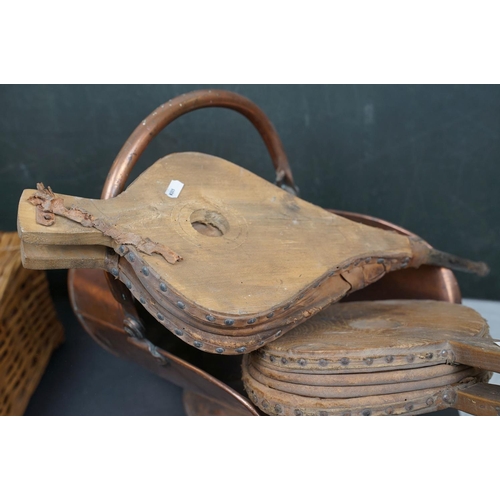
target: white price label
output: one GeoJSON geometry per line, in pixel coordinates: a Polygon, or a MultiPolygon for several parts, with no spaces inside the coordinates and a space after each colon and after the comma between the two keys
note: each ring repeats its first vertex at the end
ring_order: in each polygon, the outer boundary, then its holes
{"type": "Polygon", "coordinates": [[[171,198],[178,198],[184,186],[185,185],[181,182],[177,180],[172,180],[169,185],[165,193],[165,194],[171,198]]]}

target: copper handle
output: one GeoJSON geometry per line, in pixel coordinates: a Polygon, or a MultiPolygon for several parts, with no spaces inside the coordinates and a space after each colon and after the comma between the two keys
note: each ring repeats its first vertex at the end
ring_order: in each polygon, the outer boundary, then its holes
{"type": "Polygon", "coordinates": [[[122,192],[132,169],[152,139],[163,129],[177,118],[194,110],[210,107],[219,107],[231,109],[238,112],[247,118],[257,129],[264,141],[271,157],[276,171],[276,184],[297,194],[298,190],[295,185],[290,167],[281,141],[273,125],[260,108],[248,99],[232,92],[220,90],[203,90],[188,93],[177,97],[162,105],[154,111],[137,127],[121,149],[112,166],[105,182],[101,198],[108,199],[116,196],[122,192]]]}

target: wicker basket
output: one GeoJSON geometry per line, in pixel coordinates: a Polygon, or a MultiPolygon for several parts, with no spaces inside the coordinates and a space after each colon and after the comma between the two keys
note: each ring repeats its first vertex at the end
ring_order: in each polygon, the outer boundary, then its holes
{"type": "Polygon", "coordinates": [[[16,233],[0,233],[0,416],[11,415],[22,415],[45,370],[53,351],[64,339],[63,327],[58,320],[54,306],[50,296],[47,279],[44,272],[25,269],[21,264],[20,241],[16,233]]]}

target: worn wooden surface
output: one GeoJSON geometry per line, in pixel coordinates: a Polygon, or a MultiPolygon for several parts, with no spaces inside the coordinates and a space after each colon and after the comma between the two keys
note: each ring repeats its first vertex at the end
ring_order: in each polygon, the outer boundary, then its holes
{"type": "Polygon", "coordinates": [[[243,169],[224,160],[201,154],[187,153],[167,156],[145,172],[123,194],[108,200],[90,200],[67,196],[55,198],[61,211],[75,220],[57,216],[55,224],[49,227],[37,224],[36,209],[27,200],[34,192],[25,190],[19,204],[18,230],[26,247],[25,263],[34,267],[54,268],[59,261],[62,267],[104,267],[128,285],[135,297],[157,318],[173,330],[182,331],[182,339],[201,349],[222,354],[242,354],[272,340],[318,312],[323,307],[379,279],[388,271],[407,267],[415,257],[413,243],[407,236],[350,221],[297,198],[243,169]],[[78,246],[111,247],[118,253],[103,265],[101,252],[92,263],[92,249],[78,254],[78,246]],[[180,180],[186,185],[176,200],[164,194],[171,180],[180,180]],[[177,263],[164,256],[177,255],[181,258],[177,263]],[[55,244],[52,261],[47,247],[55,244]]]}
{"type": "Polygon", "coordinates": [[[500,416],[500,386],[497,385],[481,383],[472,386],[468,388],[457,391],[457,398],[455,406],[458,409],[473,415],[500,416]]]}
{"type": "MultiPolygon", "coordinates": [[[[108,200],[89,200],[64,195],[66,207],[75,206],[109,222],[122,231],[153,239],[170,248],[184,259],[172,266],[159,255],[144,256],[145,262],[169,280],[171,286],[206,309],[232,314],[253,314],[261,312],[273,305],[283,304],[330,272],[359,259],[371,258],[404,259],[412,256],[407,237],[354,223],[297,198],[243,169],[223,160],[201,154],[189,153],[168,156],[143,173],[123,194],[108,200]],[[207,213],[213,218],[204,225],[217,225],[223,234],[219,237],[209,237],[194,230],[192,222],[205,222],[207,213]],[[172,199],[164,194],[170,180],[182,180],[185,186],[178,199],[172,199]]],[[[19,206],[19,230],[24,243],[50,245],[94,245],[117,246],[114,240],[97,230],[58,217],[56,224],[48,228],[36,224],[33,207],[25,200],[34,193],[28,190],[24,194],[19,206]]],[[[384,273],[384,266],[375,263],[371,278],[384,273]]]]}
{"type": "MultiPolygon", "coordinates": [[[[453,352],[448,342],[454,339],[465,343],[470,339],[488,337],[488,324],[475,310],[460,305],[436,301],[416,301],[394,300],[390,301],[356,302],[335,304],[322,311],[311,320],[300,325],[285,336],[259,350],[259,363],[275,370],[282,370],[287,372],[332,374],[347,372],[367,372],[413,368],[454,362],[453,352]]],[[[492,349],[497,347],[490,341],[492,349]]]]}
{"type": "MultiPolygon", "coordinates": [[[[243,366],[243,382],[250,398],[263,412],[274,415],[343,415],[419,414],[455,406],[460,395],[460,409],[472,412],[473,402],[467,406],[468,388],[487,382],[491,376],[482,362],[468,366],[456,361],[465,359],[476,360],[481,357],[475,353],[479,346],[489,353],[489,367],[500,360],[500,349],[490,337],[487,322],[474,310],[461,305],[432,301],[406,301],[356,302],[335,304],[281,338],[244,357],[243,366]],[[460,355],[453,350],[457,345],[465,352],[460,355]],[[468,359],[464,353],[468,350],[474,353],[468,359]]],[[[494,393],[490,398],[490,408],[497,401],[494,393]]],[[[476,405],[475,414],[484,414],[482,408],[476,405]]]]}

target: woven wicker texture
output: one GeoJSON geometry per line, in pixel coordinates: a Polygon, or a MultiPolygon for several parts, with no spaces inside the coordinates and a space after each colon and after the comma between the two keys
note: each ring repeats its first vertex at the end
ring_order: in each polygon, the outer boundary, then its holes
{"type": "Polygon", "coordinates": [[[22,415],[45,370],[53,351],[64,339],[63,327],[59,321],[50,295],[46,276],[44,272],[28,270],[21,265],[20,241],[16,233],[0,233],[0,416],[11,415],[22,415]]]}

